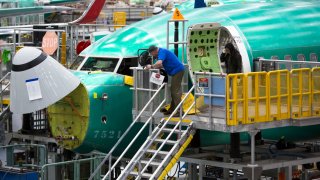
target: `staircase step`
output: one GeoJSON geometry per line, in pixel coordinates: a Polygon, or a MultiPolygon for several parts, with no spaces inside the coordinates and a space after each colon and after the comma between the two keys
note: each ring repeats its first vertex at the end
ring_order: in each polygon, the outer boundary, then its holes
{"type": "MultiPolygon", "coordinates": [[[[148,173],[142,173],[141,176],[142,174],[142,178],[151,178],[152,174],[148,173]]],[[[130,172],[130,175],[137,176],[138,176],[138,172],[130,172]]]]}
{"type": "MultiPolygon", "coordinates": [[[[168,120],[172,122],[179,122],[180,120],[180,118],[178,117],[173,117],[170,119],[168,119],[168,117],[163,118],[168,121],[168,120]]],[[[188,119],[183,119],[182,121],[182,125],[190,125],[188,124],[192,123],[192,120],[188,119]]]]}
{"type": "MultiPolygon", "coordinates": [[[[175,145],[177,142],[178,141],[168,140],[167,140],[165,144],[171,145],[175,145]]],[[[161,143],[165,141],[164,139],[155,139],[155,142],[161,142],[161,143]]]]}
{"type": "Polygon", "coordinates": [[[2,102],[2,104],[7,105],[9,105],[10,104],[10,100],[8,99],[3,99],[2,102]]]}
{"type": "MultiPolygon", "coordinates": [[[[155,162],[153,159],[153,161],[149,163],[149,165],[154,166],[158,166],[162,163],[160,162],[155,162]]],[[[146,164],[150,161],[146,160],[141,160],[141,161],[142,164],[146,164]]]]}
{"type": "MultiPolygon", "coordinates": [[[[169,133],[173,131],[173,129],[167,128],[166,128],[161,129],[165,132],[168,132],[169,133]]],[[[177,134],[181,132],[181,134],[185,131],[183,130],[180,131],[179,129],[175,129],[174,132],[174,133],[178,133],[177,134]]]]}
{"type": "MultiPolygon", "coordinates": [[[[165,156],[170,152],[164,151],[160,151],[159,150],[158,155],[162,155],[165,156]]],[[[156,153],[157,150],[153,150],[149,149],[145,152],[150,153],[154,153],[152,154],[156,153]]]]}

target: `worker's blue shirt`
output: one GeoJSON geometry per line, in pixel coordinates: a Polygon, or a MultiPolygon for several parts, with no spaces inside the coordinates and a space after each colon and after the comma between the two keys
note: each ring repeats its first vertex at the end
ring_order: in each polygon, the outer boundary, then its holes
{"type": "Polygon", "coordinates": [[[165,70],[168,74],[168,75],[172,76],[178,73],[179,72],[184,70],[184,66],[183,65],[179,60],[175,54],[168,50],[167,49],[159,48],[158,55],[158,60],[162,60],[162,64],[165,70]]]}

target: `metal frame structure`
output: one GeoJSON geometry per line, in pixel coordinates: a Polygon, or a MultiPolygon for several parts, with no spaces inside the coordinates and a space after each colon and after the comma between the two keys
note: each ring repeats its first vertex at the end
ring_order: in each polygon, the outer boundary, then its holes
{"type": "MultiPolygon", "coordinates": [[[[186,42],[184,34],[185,34],[185,22],[189,21],[187,20],[168,20],[167,23],[167,49],[169,49],[169,46],[172,45],[182,45],[182,57],[181,55],[182,59],[183,65],[185,61],[184,60],[185,48],[187,44],[187,42],[186,42]],[[183,40],[176,42],[170,42],[170,24],[174,23],[178,23],[178,28],[181,21],[182,23],[182,28],[181,39],[183,40]]],[[[180,38],[178,37],[177,37],[178,39],[180,38]]]]}
{"type": "Polygon", "coordinates": [[[255,67],[257,67],[258,68],[254,70],[257,71],[268,71],[270,70],[266,70],[262,67],[266,64],[270,66],[271,66],[275,67],[270,69],[271,70],[275,70],[286,69],[290,70],[293,69],[302,68],[306,68],[306,66],[309,66],[309,68],[315,67],[319,67],[320,66],[320,62],[308,61],[301,61],[287,60],[269,59],[260,58],[254,61],[255,65],[255,67]]]}
{"type": "MultiPolygon", "coordinates": [[[[69,65],[74,61],[75,52],[75,48],[79,41],[82,40],[86,39],[86,35],[101,29],[107,29],[111,32],[115,31],[114,25],[94,24],[87,24],[73,25],[65,23],[59,23],[55,24],[49,24],[52,26],[57,26],[61,29],[33,29],[33,25],[27,25],[16,27],[3,27],[3,29],[13,29],[13,42],[14,43],[10,44],[13,48],[14,54],[13,52],[12,57],[15,53],[17,44],[20,45],[28,44],[31,42],[21,42],[20,32],[43,32],[52,31],[57,32],[57,34],[59,38],[59,43],[61,38],[60,38],[63,33],[66,33],[66,37],[67,41],[66,47],[69,47],[70,51],[67,55],[68,55],[67,59],[66,64],[69,65]],[[18,40],[16,37],[19,33],[18,40]],[[78,32],[82,32],[81,34],[78,32]]],[[[57,58],[58,56],[59,58],[60,48],[64,48],[60,45],[59,44],[57,51],[57,58]]],[[[45,24],[39,24],[36,26],[43,26],[41,25],[48,26],[45,24]]],[[[117,26],[121,27],[125,27],[122,25],[117,25],[117,26]]]]}
{"type": "Polygon", "coordinates": [[[113,8],[111,7],[103,8],[102,11],[108,19],[114,21],[113,16],[114,12],[125,12],[127,21],[133,21],[142,20],[147,18],[151,16],[154,8],[149,6],[146,6],[142,7],[117,7],[113,8]]]}
{"type": "MultiPolygon", "coordinates": [[[[295,166],[295,169],[298,165],[314,163],[315,162],[319,162],[320,160],[320,153],[316,153],[311,156],[307,158],[303,159],[289,160],[272,160],[256,161],[252,161],[256,164],[251,164],[220,162],[222,161],[207,160],[203,158],[194,158],[186,156],[181,157],[179,160],[185,162],[189,164],[189,167],[191,164],[198,165],[199,165],[199,175],[196,177],[199,179],[203,179],[204,175],[203,170],[205,165],[209,165],[211,166],[218,167],[230,170],[239,170],[246,171],[246,169],[252,170],[251,174],[247,173],[247,175],[245,172],[245,176],[250,179],[260,179],[256,177],[262,176],[261,175],[262,170],[263,171],[270,170],[277,170],[281,168],[285,168],[287,172],[286,173],[286,179],[292,179],[292,173],[295,166]],[[259,174],[254,174],[254,173],[258,173],[259,174]]],[[[196,172],[191,169],[189,169],[193,175],[193,173],[197,174],[197,172],[196,172]]],[[[190,175],[188,179],[192,179],[192,175],[190,175]]],[[[233,177],[233,179],[237,179],[237,177],[233,177]]],[[[224,177],[227,178],[229,177],[224,177]]]]}
{"type": "MultiPolygon", "coordinates": [[[[186,138],[188,134],[188,130],[192,127],[192,122],[188,125],[188,129],[182,132],[182,125],[183,121],[188,113],[194,105],[194,102],[183,115],[182,110],[182,106],[186,99],[190,95],[194,88],[193,86],[177,106],[175,109],[167,119],[162,119],[158,127],[155,128],[152,133],[141,147],[136,154],[131,160],[124,170],[123,174],[118,178],[122,179],[132,174],[134,167],[138,164],[138,175],[137,173],[138,178],[147,177],[151,179],[159,178],[163,177],[164,178],[166,174],[163,174],[164,171],[167,172],[171,169],[172,165],[168,168],[167,164],[170,159],[173,155],[176,147],[178,149],[179,143],[186,141],[181,138],[186,138]],[[154,159],[160,152],[160,151],[169,141],[171,145],[174,144],[173,148],[168,152],[161,162],[157,167],[155,171],[150,176],[144,173],[147,169],[148,166],[152,164],[154,159]],[[168,130],[169,135],[164,139],[157,139],[163,131],[165,127],[170,121],[175,113],[177,113],[180,108],[180,116],[178,121],[174,124],[174,128],[168,130]],[[146,154],[144,153],[148,153],[148,149],[151,147],[154,142],[160,142],[159,148],[157,147],[150,160],[146,164],[142,169],[141,162],[142,157],[146,154]],[[176,130],[178,133],[179,140],[177,142],[168,139],[173,135],[176,130]],[[163,166],[167,167],[163,169],[163,166]]],[[[163,104],[160,105],[154,112],[153,114],[158,111],[163,104]]]]}
{"type": "MultiPolygon", "coordinates": [[[[97,166],[101,163],[101,159],[105,156],[100,155],[96,155],[96,156],[89,158],[74,160],[61,162],[55,163],[46,164],[41,167],[41,179],[43,180],[48,179],[48,174],[47,172],[49,167],[53,167],[67,165],[73,164],[74,174],[73,178],[76,180],[80,179],[80,167],[81,163],[86,162],[90,162],[91,166],[90,171],[92,172],[96,170],[99,166],[97,166]]],[[[92,177],[95,180],[101,179],[100,176],[101,172],[100,171],[92,177]]]]}
{"type": "Polygon", "coordinates": [[[7,166],[14,166],[14,156],[13,158],[14,152],[14,148],[18,148],[20,147],[24,148],[29,147],[35,147],[39,149],[39,157],[40,157],[38,162],[36,165],[32,164],[25,164],[22,166],[31,166],[39,168],[40,167],[47,163],[47,148],[45,145],[33,144],[14,144],[16,145],[12,145],[0,146],[0,148],[6,149],[7,153],[6,152],[7,158],[7,166]]]}

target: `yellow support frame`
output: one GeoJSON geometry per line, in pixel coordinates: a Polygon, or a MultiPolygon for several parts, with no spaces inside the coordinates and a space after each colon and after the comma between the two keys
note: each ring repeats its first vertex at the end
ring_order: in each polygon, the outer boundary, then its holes
{"type": "Polygon", "coordinates": [[[320,67],[316,67],[318,68],[314,68],[311,70],[312,76],[312,116],[320,116],[320,67]]]}
{"type": "Polygon", "coordinates": [[[61,35],[61,64],[65,66],[67,65],[66,59],[67,55],[66,48],[67,40],[66,36],[66,32],[62,32],[61,35]]]}
{"type": "Polygon", "coordinates": [[[275,71],[271,71],[267,73],[267,77],[268,95],[269,96],[268,101],[268,121],[281,120],[290,118],[290,88],[290,80],[289,71],[287,70],[279,70],[275,71]],[[276,101],[276,111],[273,111],[273,104],[275,104],[271,102],[274,100],[276,101]]]}
{"type": "Polygon", "coordinates": [[[227,125],[236,125],[245,123],[246,117],[246,112],[245,110],[246,104],[245,98],[246,100],[246,92],[244,87],[246,87],[246,81],[245,74],[241,73],[236,73],[238,74],[229,74],[227,77],[227,81],[226,86],[227,86],[226,90],[227,112],[226,110],[227,118],[227,125]],[[242,117],[239,117],[238,108],[238,106],[242,104],[242,117]],[[243,85],[241,86],[237,87],[239,86],[237,85],[243,85]]]}
{"type": "Polygon", "coordinates": [[[247,85],[246,88],[246,100],[245,98],[246,104],[245,108],[246,110],[246,115],[247,115],[246,119],[245,124],[250,124],[258,122],[264,122],[268,120],[267,117],[269,107],[267,102],[268,100],[267,76],[267,72],[250,72],[252,73],[247,73],[246,78],[247,85]],[[252,107],[251,104],[254,104],[253,109],[255,110],[251,111],[252,107]]]}
{"type": "Polygon", "coordinates": [[[291,73],[290,87],[291,95],[290,100],[291,98],[291,118],[295,118],[310,117],[311,115],[312,96],[311,89],[312,91],[311,74],[311,70],[307,68],[302,68],[300,69],[295,69],[291,70],[290,75],[291,73]],[[295,99],[296,97],[298,100],[297,102],[295,99]]]}

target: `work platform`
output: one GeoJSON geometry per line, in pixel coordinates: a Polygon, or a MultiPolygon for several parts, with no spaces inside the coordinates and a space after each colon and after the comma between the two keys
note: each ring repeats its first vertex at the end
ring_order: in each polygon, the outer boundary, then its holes
{"type": "MultiPolygon", "coordinates": [[[[272,150],[278,137],[272,140],[268,146],[255,145],[255,135],[260,131],[274,129],[271,134],[282,130],[279,128],[292,127],[310,127],[320,124],[320,67],[302,68],[286,70],[275,70],[267,72],[255,72],[224,75],[223,74],[198,72],[193,74],[192,85],[187,86],[188,78],[184,78],[182,85],[184,89],[190,89],[186,94],[185,90],[181,102],[172,114],[165,116],[159,110],[165,103],[169,104],[171,99],[167,92],[169,88],[170,82],[159,85],[150,82],[152,73],[157,73],[157,70],[146,71],[140,68],[134,68],[134,85],[133,90],[134,98],[133,115],[136,121],[142,122],[151,130],[156,126],[153,132],[165,122],[175,127],[178,123],[186,125],[192,123],[192,129],[203,130],[214,132],[234,133],[239,132],[249,134],[248,143],[241,145],[241,158],[232,158],[229,153],[228,146],[213,142],[214,145],[206,147],[183,149],[180,160],[188,164],[189,179],[197,179],[205,177],[206,167],[223,168],[224,177],[228,177],[231,169],[235,175],[240,169],[242,174],[253,179],[257,179],[267,171],[277,172],[284,168],[288,177],[292,179],[292,172],[296,170],[298,165],[316,162],[320,161],[319,154],[307,152],[303,149],[294,148],[295,152],[281,150],[277,153],[272,150]],[[173,117],[180,107],[180,117],[173,117]],[[281,157],[286,153],[295,157],[281,157]],[[295,155],[303,153],[301,157],[295,155]]],[[[168,164],[162,168],[164,174],[166,169],[173,166],[168,164]]],[[[209,138],[201,140],[210,141],[218,141],[209,138]]],[[[134,163],[142,160],[134,158],[134,163]]],[[[145,177],[142,173],[137,177],[145,177]]],[[[160,152],[160,148],[156,148],[160,152]]]]}
{"type": "MultiPolygon", "coordinates": [[[[193,97],[188,99],[184,106],[190,106],[194,102],[193,112],[188,114],[184,119],[191,120],[195,128],[213,131],[218,131],[230,133],[237,132],[247,132],[253,130],[260,130],[274,128],[293,126],[300,127],[320,124],[320,68],[316,67],[311,69],[306,68],[294,69],[290,71],[286,70],[278,70],[267,72],[258,72],[231,74],[226,76],[212,73],[203,73],[199,72],[195,74],[193,97]]],[[[133,88],[135,99],[133,113],[134,116],[138,115],[145,104],[156,90],[158,86],[149,82],[147,77],[143,81],[135,79],[137,82],[133,88]]],[[[160,112],[154,112],[154,108],[158,106],[161,99],[165,98],[162,93],[141,115],[140,121],[144,122],[154,113],[153,117],[156,124],[163,118],[167,118],[160,112]]],[[[135,69],[135,73],[141,73],[136,77],[146,77],[152,73],[139,69],[135,69]]],[[[169,95],[167,98],[167,105],[170,101],[169,95]]],[[[179,116],[172,119],[180,120],[179,116]]],[[[189,107],[184,107],[184,111],[188,108],[189,107]]]]}
{"type": "MultiPolygon", "coordinates": [[[[287,127],[291,126],[294,127],[301,127],[305,126],[318,125],[320,124],[319,119],[319,117],[314,117],[302,119],[291,119],[278,121],[268,122],[263,122],[251,124],[241,124],[234,126],[230,126],[225,123],[225,119],[213,118],[212,121],[209,121],[208,118],[202,116],[201,117],[202,113],[200,113],[196,115],[190,115],[186,116],[184,120],[189,120],[193,122],[194,122],[194,126],[196,129],[200,129],[214,131],[224,132],[228,133],[243,132],[248,132],[254,130],[261,130],[274,128],[287,127]]],[[[166,116],[159,112],[154,117],[155,120],[154,123],[157,124],[164,118],[168,118],[168,116],[166,116]]],[[[144,112],[146,113],[143,113],[141,118],[141,122],[145,122],[151,115],[152,114],[148,112],[144,112]]],[[[178,121],[181,119],[177,117],[178,118],[172,118],[171,121],[178,121]]]]}

